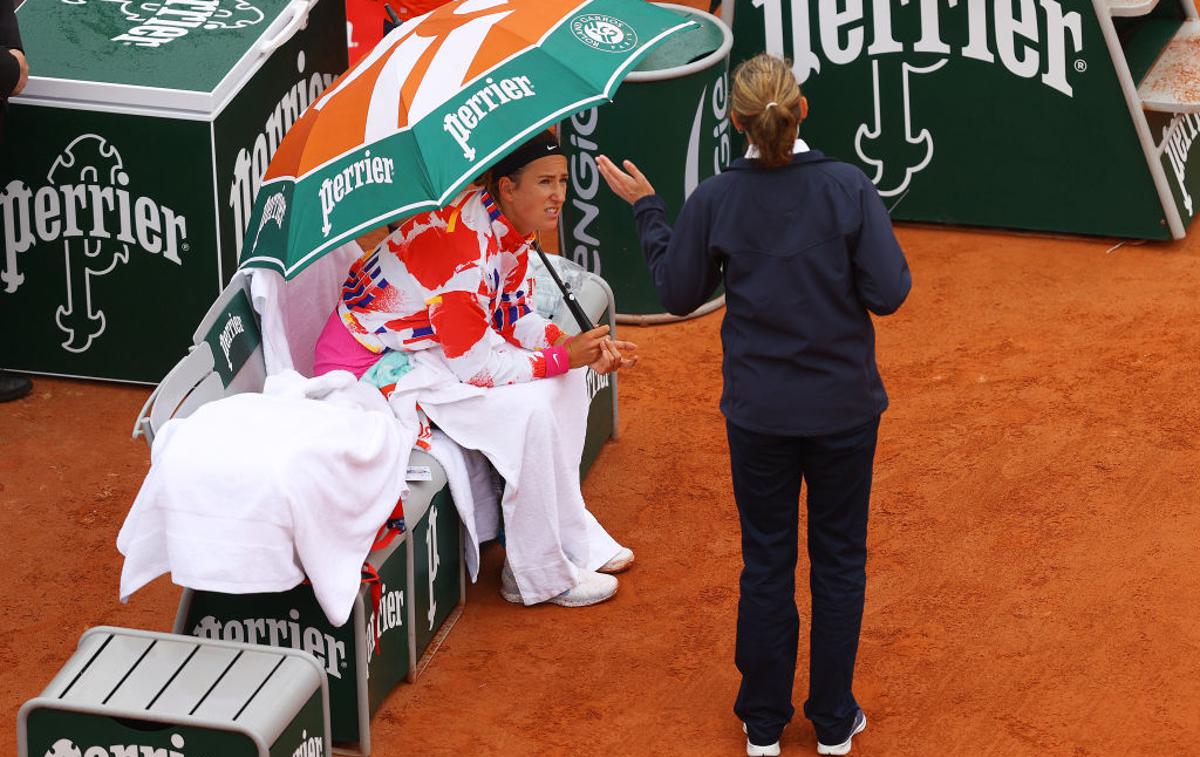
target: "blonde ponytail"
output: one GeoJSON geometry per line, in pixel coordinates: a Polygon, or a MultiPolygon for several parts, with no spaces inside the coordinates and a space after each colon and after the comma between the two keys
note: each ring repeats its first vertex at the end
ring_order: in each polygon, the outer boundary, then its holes
{"type": "Polygon", "coordinates": [[[802,119],[802,96],[789,63],[783,59],[765,54],[760,54],[739,65],[734,73],[732,88],[732,107],[751,144],[759,151],[759,159],[766,167],[775,168],[790,162],[799,124],[802,119]]]}

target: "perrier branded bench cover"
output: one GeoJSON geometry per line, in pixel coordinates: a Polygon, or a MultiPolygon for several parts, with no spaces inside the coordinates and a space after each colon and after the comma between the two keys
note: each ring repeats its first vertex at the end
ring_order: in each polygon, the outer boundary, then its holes
{"type": "Polygon", "coordinates": [[[346,66],[344,10],[340,0],[26,0],[16,12],[33,73],[23,95],[11,99],[0,160],[0,367],[71,376],[157,382],[188,348],[192,330],[234,270],[258,183],[285,131],[346,66]]]}

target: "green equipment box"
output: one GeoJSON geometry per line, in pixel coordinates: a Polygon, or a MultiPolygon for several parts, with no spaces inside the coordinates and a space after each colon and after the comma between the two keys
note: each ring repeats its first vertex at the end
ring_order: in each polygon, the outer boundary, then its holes
{"type": "Polygon", "coordinates": [[[26,0],[16,13],[33,68],[25,91],[10,101],[0,160],[0,354],[0,366],[37,373],[156,383],[187,349],[192,328],[234,272],[260,178],[286,130],[347,66],[344,8],[342,0],[213,0],[157,3],[128,0],[26,0]]]}
{"type": "Polygon", "coordinates": [[[328,678],[332,741],[337,752],[364,755],[371,754],[370,719],[390,692],[402,681],[413,681],[428,664],[439,643],[459,617],[465,597],[465,575],[459,521],[442,468],[423,452],[413,450],[409,470],[428,471],[429,481],[410,481],[410,495],[405,501],[405,520],[409,530],[368,556],[369,574],[357,595],[350,622],[336,628],[329,622],[308,583],[285,592],[237,595],[185,589],[175,624],[176,633],[206,638],[242,641],[303,650],[317,659],[328,678]]]}
{"type": "Polygon", "coordinates": [[[841,3],[812,0],[723,0],[722,17],[734,28],[733,64],[764,51],[788,58],[811,104],[811,116],[799,130],[811,147],[860,166],[873,181],[895,219],[1147,239],[1182,238],[1195,210],[1194,196],[1200,191],[1200,150],[1192,148],[1200,131],[1200,21],[1193,0],[974,0],[958,2],[897,2],[893,0],[841,3]]]}
{"type": "Polygon", "coordinates": [[[311,655],[291,650],[206,640],[122,628],[98,627],[83,633],[77,650],[40,696],[25,703],[18,713],[18,757],[96,757],[114,755],[220,755],[224,757],[326,757],[330,755],[328,696],[323,671],[311,655]]]}

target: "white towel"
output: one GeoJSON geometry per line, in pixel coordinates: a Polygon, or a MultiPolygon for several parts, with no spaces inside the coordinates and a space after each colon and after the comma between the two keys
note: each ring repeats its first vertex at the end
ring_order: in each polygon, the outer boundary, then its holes
{"type": "Polygon", "coordinates": [[[288,282],[277,272],[265,269],[249,269],[251,278],[251,295],[254,307],[260,316],[267,373],[271,375],[287,370],[295,370],[304,376],[311,376],[317,339],[340,297],[341,286],[351,265],[363,252],[357,242],[351,241],[324,254],[288,282]]]}
{"type": "Polygon", "coordinates": [[[486,457],[478,451],[465,449],[435,428],[432,434],[429,452],[442,466],[446,474],[451,495],[464,527],[463,542],[466,567],[473,583],[477,578],[479,567],[479,545],[498,536],[500,529],[499,503],[502,484],[486,457]]]}
{"type": "MultiPolygon", "coordinates": [[[[434,349],[413,353],[414,368],[397,382],[388,402],[399,419],[410,415],[416,402],[444,433],[465,449],[481,452],[506,481],[501,501],[506,537],[506,556],[526,604],[544,601],[576,585],[582,571],[596,571],[622,549],[587,510],[580,491],[579,466],[584,443],[588,410],[585,371],[581,368],[550,379],[484,389],[461,383],[434,349]]],[[[452,484],[451,491],[473,544],[468,544],[467,555],[477,554],[483,503],[464,505],[452,484]]],[[[487,514],[497,523],[499,514],[487,514]]],[[[503,349],[519,349],[505,344],[503,349]]]]}
{"type": "Polygon", "coordinates": [[[288,372],[269,378],[262,394],[240,394],[204,405],[188,418],[168,421],[155,437],[151,469],[119,534],[116,545],[125,557],[120,586],[121,601],[157,576],[170,571],[175,583],[197,589],[228,593],[282,592],[309,578],[320,606],[333,624],[342,625],[350,615],[360,582],[360,571],[377,531],[407,489],[403,476],[417,430],[399,425],[378,391],[340,370],[313,380],[288,372]]]}

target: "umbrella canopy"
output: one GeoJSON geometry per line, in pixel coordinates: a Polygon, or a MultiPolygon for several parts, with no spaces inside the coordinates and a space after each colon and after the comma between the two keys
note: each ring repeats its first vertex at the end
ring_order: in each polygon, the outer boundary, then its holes
{"type": "Polygon", "coordinates": [[[283,139],[262,180],[242,251],[242,265],[276,269],[289,279],[328,250],[368,230],[401,217],[442,206],[491,165],[541,129],[610,98],[623,77],[654,46],[675,31],[695,24],[679,13],[636,0],[456,0],[396,28],[314,102],[283,139]]]}

